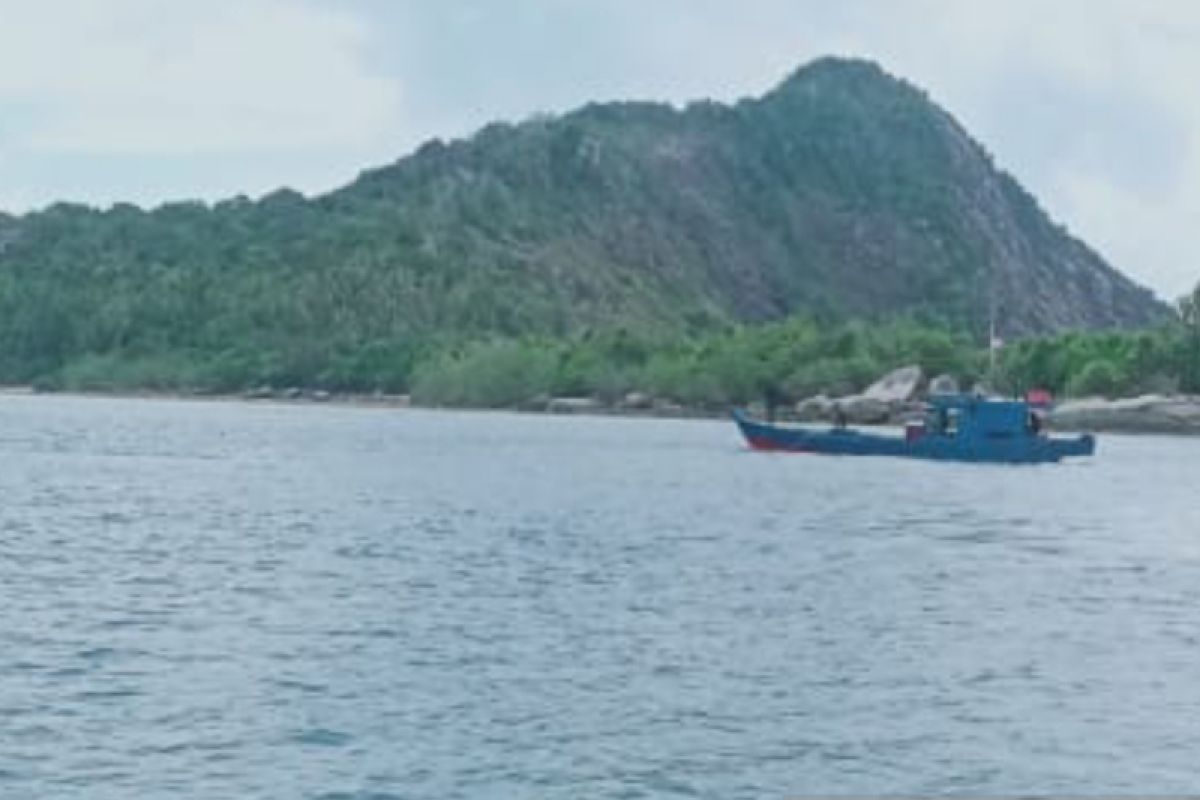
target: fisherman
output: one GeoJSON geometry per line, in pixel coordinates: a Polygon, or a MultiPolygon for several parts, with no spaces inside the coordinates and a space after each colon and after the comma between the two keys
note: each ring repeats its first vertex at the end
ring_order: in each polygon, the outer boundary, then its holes
{"type": "Polygon", "coordinates": [[[835,402],[833,408],[833,412],[835,427],[839,429],[844,429],[847,425],[847,416],[845,411],[840,403],[835,402]]]}
{"type": "Polygon", "coordinates": [[[764,388],[764,403],[768,423],[775,423],[777,407],[787,400],[778,386],[773,383],[767,383],[764,388]]]}

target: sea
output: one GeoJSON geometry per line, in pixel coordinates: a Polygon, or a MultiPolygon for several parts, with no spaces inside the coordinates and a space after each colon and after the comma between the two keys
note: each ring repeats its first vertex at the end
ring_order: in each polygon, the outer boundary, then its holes
{"type": "Polygon", "coordinates": [[[393,800],[400,798],[780,798],[840,795],[1186,794],[1200,788],[1200,439],[1101,436],[1096,457],[1059,465],[1003,466],[749,453],[729,422],[567,417],[260,403],[0,396],[0,798],[393,800]]]}

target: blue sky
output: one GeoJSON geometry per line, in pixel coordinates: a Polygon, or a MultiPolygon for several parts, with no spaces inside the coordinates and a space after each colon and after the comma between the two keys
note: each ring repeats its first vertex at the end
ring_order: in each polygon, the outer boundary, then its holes
{"type": "Polygon", "coordinates": [[[1011,0],[986,3],[973,0],[463,0],[0,0],[0,209],[22,211],[62,199],[99,204],[260,195],[285,184],[313,194],[349,181],[362,169],[393,161],[431,136],[462,136],[493,119],[516,120],[604,99],[727,100],[763,92],[801,63],[824,54],[866,56],[929,90],[1063,222],[1127,273],[1171,299],[1200,281],[1191,230],[1200,217],[1200,5],[1183,0],[1011,0]]]}

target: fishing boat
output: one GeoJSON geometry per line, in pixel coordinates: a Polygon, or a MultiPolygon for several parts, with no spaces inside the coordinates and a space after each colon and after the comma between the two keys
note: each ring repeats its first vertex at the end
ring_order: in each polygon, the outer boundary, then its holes
{"type": "Polygon", "coordinates": [[[1096,443],[1094,436],[1087,434],[1075,437],[1050,437],[1044,431],[1040,416],[1027,401],[999,400],[970,395],[943,395],[932,397],[928,402],[924,419],[908,423],[902,436],[859,431],[839,425],[829,429],[771,424],[755,420],[738,408],[733,413],[734,419],[750,447],[756,450],[858,456],[876,455],[973,462],[1018,463],[1038,463],[1057,462],[1066,457],[1094,455],[1096,443]]]}

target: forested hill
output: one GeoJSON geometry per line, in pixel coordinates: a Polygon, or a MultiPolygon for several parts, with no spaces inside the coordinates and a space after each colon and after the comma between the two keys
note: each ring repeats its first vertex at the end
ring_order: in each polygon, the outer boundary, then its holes
{"type": "Polygon", "coordinates": [[[467,141],[431,143],[393,165],[366,173],[342,190],[312,199],[284,190],[258,200],[170,204],[149,212],[121,204],[105,212],[67,204],[17,218],[0,216],[0,382],[33,381],[82,359],[153,359],[192,366],[222,385],[258,380],[400,386],[415,357],[431,347],[486,336],[573,335],[588,330],[697,331],[736,321],[766,321],[800,313],[859,319],[912,314],[980,331],[994,302],[1007,336],[1068,329],[1141,326],[1161,317],[1165,308],[1048,218],[1029,194],[993,165],[985,151],[923,93],[867,62],[827,59],[803,67],[767,95],[731,106],[701,101],[680,109],[645,102],[590,105],[568,115],[488,127],[467,141]]]}

